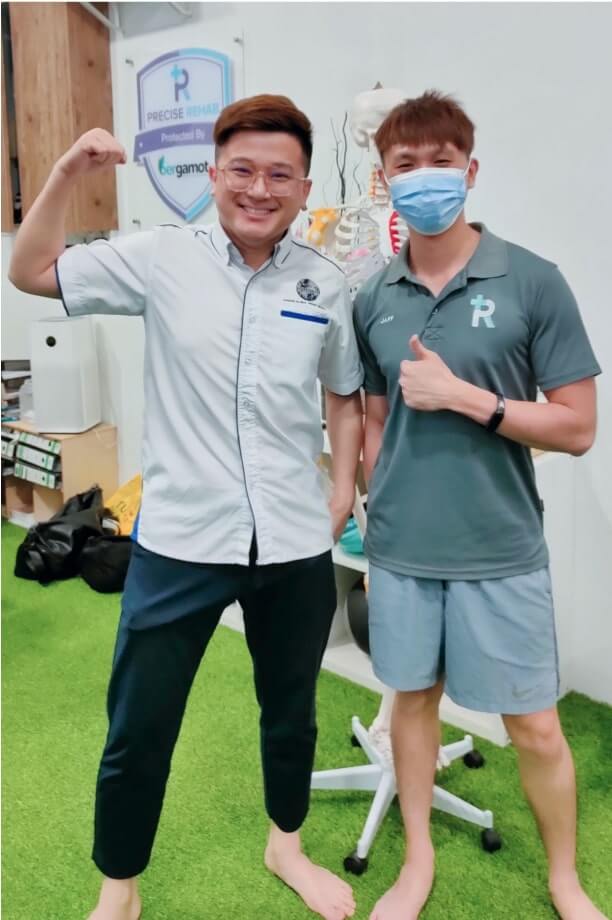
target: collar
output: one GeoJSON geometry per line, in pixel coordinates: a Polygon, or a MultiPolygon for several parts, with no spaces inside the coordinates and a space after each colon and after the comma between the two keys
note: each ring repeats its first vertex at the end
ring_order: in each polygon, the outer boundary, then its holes
{"type": "MultiPolygon", "coordinates": [[[[214,249],[223,259],[227,266],[233,261],[234,263],[243,264],[244,260],[238,249],[229,237],[219,221],[217,220],[213,225],[211,231],[211,241],[214,249]]],[[[276,268],[280,268],[291,251],[292,241],[292,234],[288,229],[280,241],[276,243],[272,255],[272,261],[276,268]]]]}
{"type": "MultiPolygon", "coordinates": [[[[504,276],[508,271],[508,259],[507,242],[489,232],[484,224],[474,222],[469,225],[480,232],[480,239],[476,249],[465,268],[466,278],[479,278],[483,279],[504,276]]],[[[422,284],[410,269],[408,263],[408,253],[409,241],[407,241],[399,252],[391,261],[387,269],[387,274],[384,284],[391,285],[404,279],[414,284],[422,284]]]]}

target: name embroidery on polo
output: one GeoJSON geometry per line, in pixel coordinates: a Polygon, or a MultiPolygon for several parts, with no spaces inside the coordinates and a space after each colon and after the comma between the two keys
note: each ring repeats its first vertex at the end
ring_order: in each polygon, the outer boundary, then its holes
{"type": "Polygon", "coordinates": [[[492,318],[493,313],[495,312],[496,306],[493,300],[483,297],[482,293],[471,299],[470,303],[473,308],[472,319],[471,324],[473,328],[478,328],[480,321],[483,320],[486,328],[495,328],[495,324],[492,318]]]}
{"type": "Polygon", "coordinates": [[[379,322],[379,324],[385,324],[390,322],[394,320],[394,315],[385,315],[379,322]]]}

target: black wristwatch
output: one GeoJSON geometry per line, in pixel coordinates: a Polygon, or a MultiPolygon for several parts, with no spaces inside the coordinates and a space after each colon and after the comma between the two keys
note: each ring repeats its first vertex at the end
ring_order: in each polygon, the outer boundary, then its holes
{"type": "Polygon", "coordinates": [[[497,405],[486,426],[486,430],[494,433],[504,418],[505,412],[505,401],[504,397],[500,392],[496,394],[497,401],[497,405]]]}

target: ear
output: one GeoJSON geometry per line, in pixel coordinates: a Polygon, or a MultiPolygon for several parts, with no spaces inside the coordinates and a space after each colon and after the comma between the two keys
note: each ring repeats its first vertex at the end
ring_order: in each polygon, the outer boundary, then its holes
{"type": "Polygon", "coordinates": [[[387,189],[388,185],[387,180],[382,166],[378,167],[377,168],[377,174],[378,178],[387,189]]]}
{"type": "Polygon", "coordinates": [[[310,194],[312,187],[312,180],[308,179],[302,183],[302,199],[301,210],[307,210],[306,203],[310,194]]]}
{"type": "Polygon", "coordinates": [[[216,184],[218,176],[217,169],[215,165],[209,165],[207,170],[208,174],[211,184],[211,194],[214,196],[216,184]]]}
{"type": "Polygon", "coordinates": [[[475,188],[476,178],[479,168],[479,161],[472,157],[466,177],[467,183],[467,188],[470,189],[475,188]]]}

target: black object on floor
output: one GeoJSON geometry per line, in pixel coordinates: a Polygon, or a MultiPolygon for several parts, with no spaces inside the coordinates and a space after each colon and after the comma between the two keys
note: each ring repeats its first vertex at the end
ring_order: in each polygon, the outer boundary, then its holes
{"type": "Polygon", "coordinates": [[[103,536],[102,519],[103,511],[102,490],[97,486],[93,486],[89,491],[71,497],[64,505],[49,521],[39,523],[30,529],[17,551],[14,574],[18,577],[38,581],[42,585],[46,585],[55,580],[73,577],[79,573],[81,551],[90,536],[103,536]]]}
{"type": "Polygon", "coordinates": [[[80,557],[80,574],[87,584],[93,589],[102,593],[121,592],[123,588],[132,552],[133,542],[130,536],[99,536],[95,535],[88,538],[80,557]]]}

